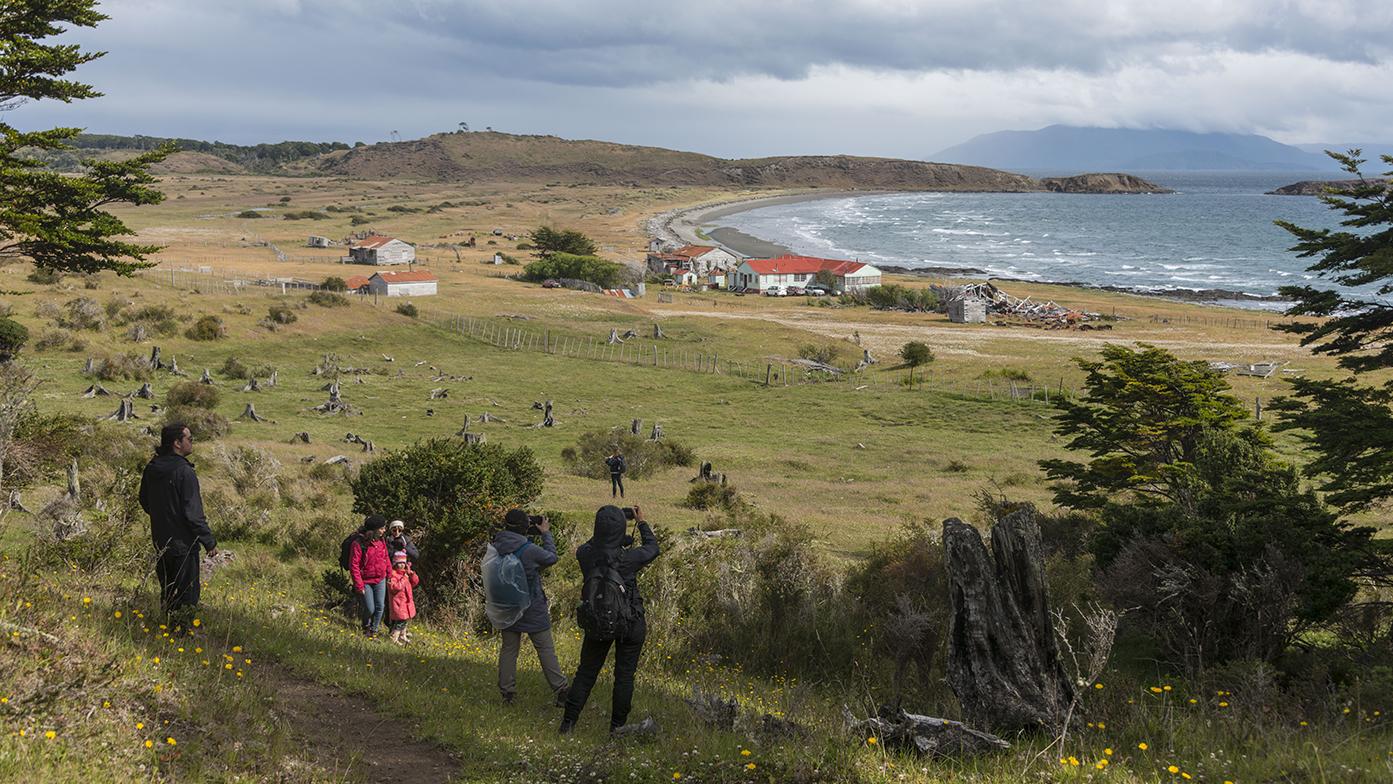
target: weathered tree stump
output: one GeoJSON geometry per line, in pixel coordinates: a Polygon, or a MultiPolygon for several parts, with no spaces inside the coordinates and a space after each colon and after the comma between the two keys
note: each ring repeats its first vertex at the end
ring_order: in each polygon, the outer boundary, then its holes
{"type": "Polygon", "coordinates": [[[130,398],[122,398],[118,407],[113,413],[103,419],[109,421],[125,422],[130,420],[140,418],[134,413],[133,403],[130,398]]]}
{"type": "Polygon", "coordinates": [[[636,331],[632,329],[627,330],[620,336],[622,340],[633,339],[639,337],[636,331]]]}
{"type": "Polygon", "coordinates": [[[147,364],[151,370],[158,370],[163,368],[164,366],[161,360],[161,351],[158,346],[154,346],[147,364]]]}
{"type": "Polygon", "coordinates": [[[698,475],[689,481],[694,482],[700,481],[705,482],[713,482],[713,466],[708,460],[700,464],[698,475]]]}
{"type": "Polygon", "coordinates": [[[171,356],[169,362],[165,364],[165,367],[171,374],[179,376],[185,376],[187,374],[179,368],[176,357],[171,356]]]}
{"type": "Polygon", "coordinates": [[[92,357],[87,357],[84,364],[83,373],[85,375],[89,375],[95,373],[95,359],[92,357]]]}
{"type": "Polygon", "coordinates": [[[649,440],[655,442],[660,441],[663,436],[662,426],[658,423],[653,424],[649,440]]]}
{"type": "Polygon", "coordinates": [[[293,435],[291,439],[291,443],[297,443],[311,444],[311,438],[307,431],[302,431],[293,435]]]}
{"type": "Polygon", "coordinates": [[[636,436],[641,433],[642,425],[642,419],[631,419],[630,434],[636,436]]]}
{"type": "Polygon", "coordinates": [[[617,329],[612,329],[606,344],[613,345],[620,344],[624,342],[619,336],[617,329]]]}
{"type": "Polygon", "coordinates": [[[265,422],[272,421],[258,415],[254,407],[253,403],[248,402],[245,407],[243,412],[236,418],[240,420],[248,420],[256,422],[265,422]]]}
{"type": "Polygon", "coordinates": [[[544,407],[544,414],[542,426],[550,428],[554,426],[555,422],[553,414],[553,404],[551,400],[546,400],[544,407]]]}
{"type": "Polygon", "coordinates": [[[653,326],[653,333],[652,337],[655,339],[661,339],[666,337],[662,330],[660,324],[655,322],[653,326]]]}
{"type": "Polygon", "coordinates": [[[347,464],[351,463],[351,459],[343,455],[336,455],[325,460],[323,464],[330,465],[347,464]]]}
{"type": "Polygon", "coordinates": [[[255,377],[252,377],[243,387],[241,391],[244,392],[257,392],[261,391],[261,385],[255,377]]]}
{"type": "Polygon", "coordinates": [[[480,423],[485,424],[495,422],[503,422],[507,421],[488,412],[484,412],[479,415],[478,420],[480,423]]]}
{"type": "Polygon", "coordinates": [[[460,434],[463,438],[466,445],[475,445],[485,443],[486,438],[485,434],[469,432],[465,432],[460,434]]]}
{"type": "Polygon", "coordinates": [[[32,514],[22,501],[20,490],[11,490],[9,495],[8,504],[9,509],[32,514]]]}
{"type": "Polygon", "coordinates": [[[1075,691],[1061,664],[1049,610],[1039,527],[1034,509],[1027,506],[1000,519],[991,528],[992,554],[988,552],[977,529],[953,517],[943,522],[943,538],[951,604],[947,679],[970,723],[1005,732],[1039,729],[1054,731],[1062,727],[1075,691]]]}
{"type": "Polygon", "coordinates": [[[275,387],[278,382],[278,371],[272,370],[269,376],[265,385],[267,387],[275,387]]]}
{"type": "Polygon", "coordinates": [[[140,388],[133,393],[133,397],[144,399],[153,399],[155,396],[151,384],[148,382],[144,382],[140,388]]]}
{"type": "Polygon", "coordinates": [[[449,392],[447,388],[433,388],[429,394],[429,399],[433,400],[440,399],[445,399],[449,397],[449,392]]]}
{"type": "Polygon", "coordinates": [[[83,398],[88,399],[100,396],[109,396],[113,394],[108,390],[104,388],[101,384],[94,383],[87,388],[82,394],[83,398]]]}
{"type": "Polygon", "coordinates": [[[205,367],[199,380],[200,384],[213,385],[215,382],[208,368],[205,367]]]}

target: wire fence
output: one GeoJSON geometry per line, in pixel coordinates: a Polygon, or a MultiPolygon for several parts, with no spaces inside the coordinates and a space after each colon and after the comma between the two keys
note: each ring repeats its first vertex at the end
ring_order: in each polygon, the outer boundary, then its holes
{"type": "MultiPolygon", "coordinates": [[[[545,326],[520,326],[515,319],[504,316],[488,317],[448,314],[425,308],[409,298],[400,299],[417,307],[417,323],[506,351],[529,351],[585,361],[621,364],[641,368],[736,378],[768,388],[821,384],[848,385],[858,391],[919,390],[989,401],[1021,401],[1047,404],[1075,393],[1061,381],[1053,386],[998,379],[955,379],[930,376],[908,383],[908,374],[897,379],[844,369],[839,372],[819,369],[798,360],[773,356],[754,357],[687,347],[660,337],[648,337],[615,331],[615,339],[545,326]]],[[[152,284],[202,293],[279,295],[297,291],[315,291],[323,288],[317,283],[286,278],[263,277],[229,271],[216,272],[174,267],[139,270],[138,275],[152,284]]],[[[385,298],[368,294],[349,295],[352,302],[375,307],[386,305],[385,298]]],[[[714,298],[712,305],[728,304],[714,298]]]]}

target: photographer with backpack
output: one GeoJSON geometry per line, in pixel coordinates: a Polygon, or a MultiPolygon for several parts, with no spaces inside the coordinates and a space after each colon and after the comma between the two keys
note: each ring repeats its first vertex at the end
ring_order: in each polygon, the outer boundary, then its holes
{"type": "Polygon", "coordinates": [[[578,548],[576,553],[584,579],[581,602],[577,609],[577,621],[584,633],[579,665],[568,696],[560,729],[562,735],[571,732],[613,644],[615,650],[615,669],[610,722],[611,732],[625,724],[630,710],[637,668],[646,633],[644,610],[636,579],[638,572],[657,557],[660,551],[657,539],[637,505],[630,510],[607,505],[597,510],[592,538],[578,548]],[[635,519],[640,539],[639,546],[632,546],[632,538],[625,535],[629,518],[635,519]]]}
{"type": "Polygon", "coordinates": [[[527,635],[536,651],[544,675],[554,695],[555,704],[560,707],[566,699],[568,682],[559,665],[552,636],[548,599],[542,585],[542,572],[557,562],[558,558],[548,519],[544,516],[532,516],[520,509],[512,509],[505,516],[503,529],[496,534],[490,544],[482,568],[486,598],[486,614],[501,634],[502,641],[498,664],[498,685],[503,701],[511,705],[516,694],[516,665],[523,633],[527,635]],[[533,543],[530,537],[540,537],[540,546],[533,543]]]}

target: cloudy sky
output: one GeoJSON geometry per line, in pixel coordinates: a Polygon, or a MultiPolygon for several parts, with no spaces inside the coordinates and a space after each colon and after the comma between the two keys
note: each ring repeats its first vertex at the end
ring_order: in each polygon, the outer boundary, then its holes
{"type": "Polygon", "coordinates": [[[1285,142],[1393,142],[1393,3],[1342,0],[689,0],[106,0],[101,7],[112,18],[94,30],[75,31],[66,38],[110,53],[78,72],[107,96],[71,105],[35,103],[7,113],[4,120],[25,129],[63,123],[98,132],[190,137],[244,143],[290,139],[365,141],[416,137],[470,123],[470,127],[665,146],[732,157],[775,154],[840,153],[921,157],[985,131],[1038,128],[1052,123],[1263,133],[1285,142]]]}

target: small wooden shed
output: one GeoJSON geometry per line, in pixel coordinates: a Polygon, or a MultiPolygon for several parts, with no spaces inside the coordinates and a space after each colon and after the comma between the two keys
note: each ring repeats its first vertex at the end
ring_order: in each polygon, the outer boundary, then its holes
{"type": "Polygon", "coordinates": [[[966,297],[949,301],[947,311],[950,321],[954,323],[986,323],[987,304],[984,299],[973,297],[966,297]]]}

